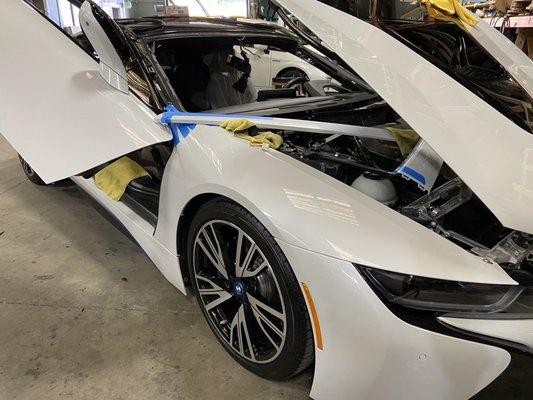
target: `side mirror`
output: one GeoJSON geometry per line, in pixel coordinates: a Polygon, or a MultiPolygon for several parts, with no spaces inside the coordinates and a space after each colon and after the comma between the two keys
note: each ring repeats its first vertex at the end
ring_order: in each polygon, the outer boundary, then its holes
{"type": "Polygon", "coordinates": [[[270,52],[270,51],[267,45],[259,44],[254,44],[253,48],[265,54],[269,54],[270,52]]]}
{"type": "Polygon", "coordinates": [[[79,17],[80,25],[87,38],[97,53],[100,61],[100,69],[99,73],[106,82],[113,87],[122,92],[129,94],[126,70],[118,53],[107,35],[93,13],[91,4],[85,0],[80,8],[79,17]]]}

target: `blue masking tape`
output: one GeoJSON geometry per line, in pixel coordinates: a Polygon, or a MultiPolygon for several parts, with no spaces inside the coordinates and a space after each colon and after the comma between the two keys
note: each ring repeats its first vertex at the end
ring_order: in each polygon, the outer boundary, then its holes
{"type": "Polygon", "coordinates": [[[171,120],[172,116],[177,115],[181,115],[186,114],[179,111],[172,105],[167,105],[164,112],[161,116],[161,123],[168,124],[171,130],[173,138],[173,144],[175,145],[179,144],[180,140],[180,136],[183,138],[187,137],[192,130],[196,127],[196,124],[186,124],[172,123],[171,120]]]}
{"type": "Polygon", "coordinates": [[[426,180],[424,176],[418,172],[413,169],[406,166],[404,166],[397,172],[403,172],[422,185],[426,185],[426,180]]]}
{"type": "Polygon", "coordinates": [[[197,116],[220,117],[226,118],[230,117],[233,119],[249,119],[249,118],[265,120],[272,120],[274,117],[267,117],[232,114],[222,114],[200,113],[195,113],[181,112],[172,105],[167,105],[165,108],[165,112],[160,116],[161,123],[169,125],[173,136],[173,144],[176,145],[180,142],[180,134],[184,139],[196,126],[196,124],[178,123],[172,123],[171,120],[173,116],[197,116]]]}

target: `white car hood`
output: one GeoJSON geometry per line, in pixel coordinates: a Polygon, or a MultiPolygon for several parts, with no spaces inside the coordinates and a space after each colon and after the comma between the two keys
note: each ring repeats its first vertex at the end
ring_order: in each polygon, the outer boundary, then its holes
{"type": "MultiPolygon", "coordinates": [[[[533,207],[533,135],[525,131],[431,63],[385,32],[361,20],[315,0],[276,0],[278,4],[294,15],[349,65],[422,137],[433,147],[446,162],[466,183],[505,226],[533,234],[533,219],[530,214],[533,207]]],[[[485,47],[513,76],[530,94],[532,89],[532,62],[511,47],[507,39],[481,20],[476,26],[470,28],[477,41],[485,47]]]]}

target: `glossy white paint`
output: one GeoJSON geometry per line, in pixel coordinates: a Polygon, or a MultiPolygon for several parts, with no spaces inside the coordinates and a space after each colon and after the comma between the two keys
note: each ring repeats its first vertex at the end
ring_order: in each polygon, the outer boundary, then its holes
{"type": "Polygon", "coordinates": [[[123,225],[148,256],[158,268],[168,281],[185,294],[185,287],[180,270],[177,256],[170,251],[157,240],[154,237],[154,229],[155,228],[124,204],[111,199],[96,186],[93,179],[85,179],[81,177],[72,177],[71,180],[102,206],[123,225]]]}
{"type": "Polygon", "coordinates": [[[291,244],[337,258],[383,269],[428,277],[469,282],[516,284],[497,264],[489,264],[426,228],[352,188],[283,153],[254,147],[221,128],[199,125],[177,145],[165,169],[160,204],[160,216],[155,237],[175,254],[177,222],[183,208],[194,196],[204,193],[214,193],[226,196],[241,204],[256,216],[275,237],[291,244]]]}
{"type": "Polygon", "coordinates": [[[126,70],[117,52],[105,32],[96,19],[92,11],[92,7],[88,1],[85,1],[80,8],[79,17],[80,26],[92,45],[98,55],[100,66],[100,75],[113,87],[127,94],[129,93],[126,70]]]}
{"type": "MultiPolygon", "coordinates": [[[[533,234],[533,220],[530,213],[533,208],[533,135],[520,128],[449,76],[385,32],[369,24],[317,1],[276,0],[294,15],[341,57],[390,104],[393,109],[409,123],[468,185],[505,226],[533,234]]],[[[490,39],[493,44],[486,49],[490,52],[501,45],[502,50],[509,48],[505,38],[493,35],[490,39]]],[[[526,68],[522,68],[520,73],[531,79],[531,60],[526,68]]],[[[522,65],[526,61],[521,57],[515,62],[522,65]]],[[[512,52],[507,51],[506,55],[514,61],[512,52]]],[[[478,42],[482,34],[479,30],[478,42]]]]}
{"type": "Polygon", "coordinates": [[[294,270],[298,280],[307,284],[312,293],[323,333],[323,351],[316,349],[315,368],[311,397],[317,400],[402,400],[466,400],[496,378],[510,364],[509,352],[499,348],[454,338],[427,331],[408,324],[394,316],[377,297],[350,263],[327,257],[278,241],[294,270]]]}
{"type": "Polygon", "coordinates": [[[511,74],[516,81],[520,83],[523,88],[533,97],[533,64],[530,58],[510,40],[493,27],[483,20],[476,17],[479,23],[472,27],[467,25],[467,29],[474,39],[492,54],[495,59],[511,74]]]}
{"type": "MultiPolygon", "coordinates": [[[[323,80],[330,79],[330,77],[317,68],[294,55],[288,52],[273,50],[269,50],[268,55],[260,50],[252,48],[247,48],[251,54],[248,54],[252,68],[251,78],[254,85],[258,90],[267,89],[272,89],[272,79],[276,77],[281,73],[289,69],[295,69],[304,72],[310,80],[323,80]]],[[[236,45],[236,55],[240,52],[236,45]]]]}
{"type": "Polygon", "coordinates": [[[456,328],[487,336],[494,337],[512,342],[521,344],[526,347],[529,351],[533,351],[533,319],[472,319],[464,318],[438,317],[441,321],[456,328]]]}
{"type": "Polygon", "coordinates": [[[99,75],[99,65],[63,33],[48,22],[36,11],[21,0],[4,0],[0,14],[0,47],[2,58],[0,65],[0,132],[47,183],[59,180],[79,173],[140,148],[171,139],[170,133],[154,120],[154,113],[134,96],[122,93],[109,86],[99,75]]]}

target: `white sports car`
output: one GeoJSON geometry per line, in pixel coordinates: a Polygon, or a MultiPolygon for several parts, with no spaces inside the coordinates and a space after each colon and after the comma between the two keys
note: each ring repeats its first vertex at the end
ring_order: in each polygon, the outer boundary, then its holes
{"type": "MultiPolygon", "coordinates": [[[[246,49],[250,52],[249,58],[251,67],[251,79],[254,86],[258,89],[271,89],[273,86],[273,80],[277,78],[285,79],[287,84],[291,79],[302,78],[299,81],[303,82],[311,80],[331,80],[329,76],[316,67],[297,56],[289,52],[276,50],[265,45],[257,45],[246,49]]],[[[240,50],[239,46],[235,46],[236,53],[239,54],[240,50]]],[[[314,51],[311,48],[306,51],[314,51]]]]}
{"type": "MultiPolygon", "coordinates": [[[[316,0],[274,0],[271,5],[290,29],[222,19],[156,18],[112,21],[93,2],[76,0],[84,34],[73,39],[22,0],[2,0],[0,20],[0,131],[18,152],[29,179],[41,185],[69,178],[93,199],[138,243],[166,278],[182,292],[193,291],[209,325],[221,345],[243,366],[266,379],[287,379],[314,363],[314,378],[310,396],[316,399],[464,399],[493,389],[513,361],[533,352],[533,63],[509,41],[485,22],[446,21],[427,17],[425,5],[397,0],[337,1],[337,9],[316,0]],[[300,56],[335,80],[333,92],[323,81],[304,82],[302,95],[293,87],[256,91],[250,82],[251,68],[245,49],[236,57],[233,46],[249,47],[265,45],[300,56]],[[130,183],[120,201],[113,200],[96,186],[93,175],[126,154],[150,173],[130,183]],[[236,118],[249,120],[256,131],[271,130],[284,140],[277,150],[266,145],[255,147],[218,125],[236,118]]],[[[527,382],[520,382],[512,391],[523,389],[527,382]]]]}

